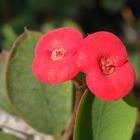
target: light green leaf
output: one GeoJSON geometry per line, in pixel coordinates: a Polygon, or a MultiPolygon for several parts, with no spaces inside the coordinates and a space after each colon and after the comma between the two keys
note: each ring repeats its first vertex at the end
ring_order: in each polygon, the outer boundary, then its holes
{"type": "Polygon", "coordinates": [[[136,120],[136,108],[134,104],[132,94],[129,95],[123,99],[121,99],[117,101],[103,101],[96,97],[94,97],[92,93],[87,93],[83,95],[79,110],[77,117],[75,128],[74,140],[130,140],[130,139],[132,135],[136,120]]]}
{"type": "Polygon", "coordinates": [[[53,84],[41,83],[33,74],[31,68],[32,62],[34,55],[34,47],[37,42],[41,36],[41,34],[39,33],[32,32],[26,31],[25,33],[21,35],[14,45],[13,51],[11,52],[11,56],[9,59],[9,63],[7,69],[7,93],[9,97],[9,99],[11,103],[14,107],[16,112],[28,123],[33,127],[39,131],[42,132],[54,135],[58,138],[64,129],[71,114],[72,98],[72,86],[71,82],[67,82],[62,84],[56,84],[58,85],[53,84]]]}

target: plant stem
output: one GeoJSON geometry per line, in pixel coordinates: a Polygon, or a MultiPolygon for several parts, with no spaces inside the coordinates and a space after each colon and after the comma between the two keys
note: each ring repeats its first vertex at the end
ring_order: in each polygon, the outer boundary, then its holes
{"type": "Polygon", "coordinates": [[[61,140],[68,140],[72,134],[73,130],[74,130],[74,126],[77,112],[78,108],[82,95],[83,88],[85,87],[85,84],[81,85],[81,83],[76,79],[77,80],[74,79],[72,80],[74,85],[75,85],[76,90],[75,101],[74,110],[70,121],[67,128],[66,128],[64,133],[61,138],[61,140]]]}

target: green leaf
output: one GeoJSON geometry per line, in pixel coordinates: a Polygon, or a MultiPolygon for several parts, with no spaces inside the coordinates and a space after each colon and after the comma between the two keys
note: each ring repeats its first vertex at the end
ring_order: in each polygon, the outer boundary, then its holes
{"type": "Polygon", "coordinates": [[[134,104],[132,94],[129,95],[123,99],[121,99],[117,101],[103,101],[96,97],[94,97],[92,93],[85,93],[82,98],[77,117],[76,122],[74,136],[74,140],[130,140],[130,139],[132,135],[136,120],[136,108],[134,104]]]}
{"type": "Polygon", "coordinates": [[[31,68],[32,62],[34,55],[34,47],[41,35],[42,34],[38,33],[26,31],[25,33],[21,35],[17,41],[15,42],[13,50],[11,53],[11,57],[9,59],[9,63],[7,69],[7,85],[6,83],[7,88],[7,92],[10,101],[18,115],[19,115],[28,123],[33,127],[39,131],[42,132],[55,135],[57,137],[59,137],[61,133],[64,129],[71,114],[72,101],[72,86],[71,82],[67,82],[62,84],[49,84],[40,82],[33,74],[31,68]]]}
{"type": "Polygon", "coordinates": [[[0,139],[3,140],[20,140],[20,139],[16,137],[9,134],[0,132],[0,139]]]}
{"type": "Polygon", "coordinates": [[[4,51],[3,51],[4,52],[0,53],[0,108],[7,112],[11,114],[13,114],[10,106],[6,98],[5,91],[5,87],[4,83],[5,79],[5,68],[8,52],[4,51]]]}

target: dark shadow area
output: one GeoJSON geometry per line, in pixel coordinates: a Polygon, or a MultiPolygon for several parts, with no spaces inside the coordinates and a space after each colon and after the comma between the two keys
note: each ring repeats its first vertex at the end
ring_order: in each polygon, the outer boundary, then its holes
{"type": "Polygon", "coordinates": [[[130,93],[130,94],[124,97],[123,100],[129,105],[133,107],[136,107],[136,101],[134,96],[133,93],[130,93]]]}
{"type": "MultiPolygon", "coordinates": [[[[140,132],[140,128],[136,128],[139,129],[139,130],[137,130],[134,134],[132,138],[132,140],[140,140],[140,132]]],[[[140,127],[140,126],[139,125],[139,127],[140,127]]]]}

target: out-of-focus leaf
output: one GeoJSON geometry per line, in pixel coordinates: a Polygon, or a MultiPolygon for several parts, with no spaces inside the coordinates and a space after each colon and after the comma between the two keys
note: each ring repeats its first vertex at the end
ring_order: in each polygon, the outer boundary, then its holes
{"type": "Polygon", "coordinates": [[[25,13],[23,16],[22,14],[19,16],[17,16],[11,20],[7,23],[2,25],[1,28],[1,34],[2,38],[1,40],[2,48],[7,49],[5,50],[10,50],[11,47],[13,43],[17,36],[17,34],[21,34],[19,33],[23,32],[24,28],[27,27],[25,28],[30,28],[31,30],[36,29],[38,29],[38,23],[35,21],[34,16],[25,13]]]}
{"type": "Polygon", "coordinates": [[[13,42],[16,38],[16,34],[11,25],[7,24],[5,25],[3,25],[2,28],[2,32],[5,39],[4,43],[3,44],[4,49],[9,50],[13,42]]]}
{"type": "Polygon", "coordinates": [[[76,29],[80,31],[82,32],[80,33],[83,33],[82,29],[78,23],[77,23],[73,20],[69,19],[65,19],[62,23],[62,25],[60,26],[65,27],[71,27],[76,29]]]}
{"type": "Polygon", "coordinates": [[[12,26],[13,30],[18,34],[20,34],[22,31],[23,33],[23,31],[25,27],[31,29],[29,30],[37,29],[38,28],[38,24],[36,20],[35,19],[34,15],[30,15],[29,13],[23,13],[25,14],[20,14],[20,16],[16,16],[18,17],[12,19],[12,20],[9,21],[8,25],[12,26]]]}
{"type": "Polygon", "coordinates": [[[47,22],[43,24],[41,28],[41,32],[45,33],[54,29],[57,28],[61,27],[61,21],[60,21],[57,19],[52,19],[47,21],[45,21],[47,22]]]}
{"type": "Polygon", "coordinates": [[[15,109],[16,113],[19,115],[28,123],[33,127],[39,131],[42,132],[54,135],[55,137],[59,138],[67,123],[71,115],[72,99],[72,86],[71,82],[67,82],[62,84],[56,84],[58,85],[53,84],[41,83],[33,74],[31,68],[34,55],[34,47],[37,42],[41,36],[41,35],[42,34],[33,32],[27,31],[24,32],[18,39],[14,44],[14,46],[11,52],[11,55],[9,59],[9,63],[7,69],[7,93],[9,97],[9,100],[15,109]]]}
{"type": "Polygon", "coordinates": [[[82,29],[78,23],[75,23],[77,22],[71,19],[52,19],[46,22],[46,23],[42,25],[41,30],[44,34],[45,33],[53,29],[63,27],[70,27],[74,28],[78,30],[82,33],[83,33],[82,29]]]}
{"type": "Polygon", "coordinates": [[[16,35],[14,31],[13,32],[13,28],[9,25],[7,24],[3,26],[2,27],[2,32],[4,35],[7,41],[11,42],[10,43],[14,41],[16,39],[16,35]]]}

